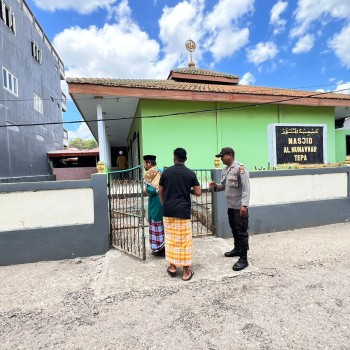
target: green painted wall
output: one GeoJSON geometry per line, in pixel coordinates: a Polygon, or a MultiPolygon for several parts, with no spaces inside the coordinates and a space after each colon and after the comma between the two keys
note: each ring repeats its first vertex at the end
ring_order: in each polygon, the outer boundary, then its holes
{"type": "Polygon", "coordinates": [[[272,123],[326,124],[328,128],[327,142],[328,152],[328,162],[336,162],[335,147],[334,108],[324,107],[313,107],[278,105],[270,105],[244,106],[238,103],[227,103],[159,100],[146,100],[140,102],[140,113],[143,119],[141,123],[142,131],[143,154],[157,154],[158,165],[163,166],[173,165],[173,150],[177,147],[184,147],[188,153],[187,165],[192,168],[214,168],[214,156],[222,147],[229,146],[234,148],[236,152],[236,159],[246,165],[250,170],[262,166],[267,167],[269,159],[268,130],[268,125],[272,123]],[[149,116],[174,114],[175,113],[186,113],[181,115],[166,116],[158,118],[146,118],[149,116]],[[203,111],[192,114],[188,112],[199,110],[203,111]],[[207,112],[202,110],[211,110],[207,112]]]}
{"type": "Polygon", "coordinates": [[[186,148],[188,156],[187,166],[193,168],[214,168],[214,156],[217,149],[217,134],[215,112],[206,112],[191,114],[183,114],[176,116],[171,116],[156,118],[144,118],[148,116],[188,112],[209,109],[215,109],[215,103],[206,103],[200,102],[184,101],[178,102],[161,100],[149,101],[141,101],[142,121],[143,147],[144,154],[153,154],[157,155],[157,164],[160,166],[168,166],[173,165],[173,150],[178,147],[186,148]]]}
{"type": "MultiPolygon", "coordinates": [[[[129,132],[127,140],[129,140],[128,141],[127,145],[129,149],[130,144],[133,139],[134,132],[135,133],[139,133],[140,150],[141,156],[142,158],[143,150],[143,142],[142,127],[142,123],[140,118],[141,114],[140,106],[138,106],[129,132]]],[[[131,165],[129,162],[129,167],[131,165]]],[[[130,160],[128,160],[129,161],[130,163],[130,160]]]]}
{"type": "Polygon", "coordinates": [[[343,130],[345,129],[336,129],[335,132],[336,153],[336,162],[343,162],[345,159],[347,155],[346,152],[346,136],[350,135],[350,131],[349,129],[343,130]]]}
{"type": "MultiPolygon", "coordinates": [[[[230,146],[236,151],[236,159],[240,162],[245,164],[250,170],[254,170],[256,165],[258,167],[262,166],[267,167],[269,159],[268,150],[268,126],[269,124],[278,122],[277,113],[278,106],[271,105],[248,107],[242,108],[242,104],[230,105],[238,108],[220,112],[220,126],[221,138],[219,148],[230,146]]],[[[230,104],[222,104],[221,107],[228,108],[230,104]]]]}

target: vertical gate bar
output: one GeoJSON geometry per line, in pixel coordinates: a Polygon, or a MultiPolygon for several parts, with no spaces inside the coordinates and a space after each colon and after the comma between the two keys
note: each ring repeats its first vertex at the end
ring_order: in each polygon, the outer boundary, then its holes
{"type": "Polygon", "coordinates": [[[112,238],[113,232],[112,228],[113,212],[111,197],[112,196],[111,191],[112,193],[111,189],[110,176],[108,176],[107,187],[108,185],[108,192],[109,210],[109,222],[110,226],[109,239],[109,245],[111,248],[112,244],[112,238]]]}

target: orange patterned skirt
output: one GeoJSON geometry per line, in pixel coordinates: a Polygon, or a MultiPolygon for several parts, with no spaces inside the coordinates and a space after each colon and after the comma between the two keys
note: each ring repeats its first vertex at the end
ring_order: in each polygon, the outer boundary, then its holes
{"type": "Polygon", "coordinates": [[[168,263],[177,266],[191,266],[192,262],[192,227],[190,219],[183,219],[167,217],[163,217],[165,240],[165,247],[166,259],[168,263]]]}

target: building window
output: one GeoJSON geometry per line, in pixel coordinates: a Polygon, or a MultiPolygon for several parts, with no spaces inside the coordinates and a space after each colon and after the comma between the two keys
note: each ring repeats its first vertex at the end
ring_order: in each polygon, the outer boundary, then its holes
{"type": "Polygon", "coordinates": [[[3,21],[4,21],[5,25],[9,27],[13,33],[16,33],[15,18],[13,13],[12,12],[10,7],[2,0],[0,0],[0,16],[3,21]]]}
{"type": "Polygon", "coordinates": [[[43,102],[42,98],[41,98],[37,95],[35,93],[33,94],[34,98],[34,109],[41,113],[43,113],[43,102]]]}
{"type": "Polygon", "coordinates": [[[41,64],[42,62],[42,50],[40,50],[37,44],[33,41],[31,43],[32,55],[37,62],[41,64]]]}
{"type": "Polygon", "coordinates": [[[3,85],[4,88],[13,94],[17,96],[18,96],[18,83],[17,78],[6,69],[7,68],[2,67],[3,85]]]}
{"type": "Polygon", "coordinates": [[[346,155],[349,156],[350,156],[350,135],[346,135],[346,155]]]}

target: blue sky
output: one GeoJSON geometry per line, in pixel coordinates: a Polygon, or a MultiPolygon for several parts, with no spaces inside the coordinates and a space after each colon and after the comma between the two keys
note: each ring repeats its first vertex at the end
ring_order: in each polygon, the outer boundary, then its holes
{"type": "MultiPolygon", "coordinates": [[[[184,46],[185,41],[190,38],[196,42],[197,48],[192,57],[198,68],[211,69],[240,76],[241,84],[323,91],[333,91],[350,87],[350,0],[183,0],[27,0],[29,6],[55,47],[65,65],[67,77],[151,78],[166,79],[171,68],[187,67],[189,56],[184,46]]],[[[89,138],[88,130],[84,124],[65,124],[71,137],[89,138]]],[[[78,120],[80,116],[73,103],[68,101],[68,110],[64,115],[64,121],[78,120]]]]}

